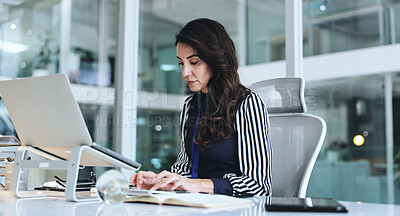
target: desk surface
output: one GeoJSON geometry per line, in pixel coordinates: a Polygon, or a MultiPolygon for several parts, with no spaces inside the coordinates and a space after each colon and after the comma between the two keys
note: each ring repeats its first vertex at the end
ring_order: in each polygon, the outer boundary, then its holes
{"type": "MultiPolygon", "coordinates": [[[[169,206],[165,206],[150,204],[128,203],[117,205],[105,205],[100,202],[80,203],[66,201],[64,198],[32,198],[16,199],[7,192],[0,191],[0,215],[5,216],[28,216],[32,215],[51,216],[99,216],[112,215],[125,216],[148,215],[222,215],[227,215],[231,216],[242,215],[266,215],[270,216],[277,215],[308,215],[311,213],[286,213],[266,212],[264,208],[265,197],[258,197],[248,198],[254,200],[255,206],[236,209],[221,210],[209,209],[203,209],[187,207],[169,206]]],[[[368,216],[372,215],[387,216],[396,216],[400,215],[400,205],[394,205],[348,202],[341,202],[348,210],[349,214],[335,213],[312,213],[313,216],[328,216],[333,215],[338,216],[342,215],[355,216],[368,216]]]]}

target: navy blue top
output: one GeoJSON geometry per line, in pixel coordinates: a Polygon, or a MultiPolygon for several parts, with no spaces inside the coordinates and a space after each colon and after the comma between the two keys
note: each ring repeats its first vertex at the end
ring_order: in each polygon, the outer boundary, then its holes
{"type": "MultiPolygon", "coordinates": [[[[272,165],[272,148],[270,140],[270,129],[267,109],[262,99],[257,93],[248,91],[243,94],[239,99],[235,108],[235,112],[236,116],[233,120],[234,130],[230,142],[226,141],[230,147],[222,148],[218,148],[224,145],[220,143],[216,146],[202,151],[202,166],[201,175],[207,177],[211,177],[215,185],[214,193],[230,193],[229,188],[233,189],[233,195],[244,195],[249,194],[262,196],[271,195],[271,187],[272,177],[271,173],[272,165]],[[228,180],[231,186],[229,187],[224,179],[228,180]],[[228,173],[223,174],[226,169],[228,173]],[[211,166],[206,165],[210,162],[211,166]],[[237,145],[233,143],[237,141],[237,145]],[[237,161],[239,165],[235,165],[237,161]]],[[[191,151],[193,132],[187,132],[190,125],[192,131],[196,123],[198,112],[197,110],[201,99],[195,104],[194,101],[198,94],[194,94],[185,100],[180,118],[181,135],[182,135],[181,147],[176,161],[171,167],[171,172],[188,177],[192,176],[191,151]],[[192,108],[191,117],[189,117],[189,112],[192,108]]],[[[207,110],[207,103],[201,108],[207,110]]]]}
{"type": "MultiPolygon", "coordinates": [[[[201,148],[200,155],[198,173],[198,178],[205,179],[211,179],[214,185],[214,193],[232,195],[233,191],[232,187],[229,181],[222,177],[227,173],[233,173],[240,174],[238,155],[237,133],[234,129],[231,135],[228,139],[220,141],[216,146],[201,148]]],[[[187,129],[187,134],[185,138],[185,151],[191,161],[191,145],[198,112],[198,111],[201,106],[200,116],[203,116],[210,104],[209,99],[205,93],[197,93],[193,98],[193,100],[188,112],[189,116],[186,123],[187,129]]]]}

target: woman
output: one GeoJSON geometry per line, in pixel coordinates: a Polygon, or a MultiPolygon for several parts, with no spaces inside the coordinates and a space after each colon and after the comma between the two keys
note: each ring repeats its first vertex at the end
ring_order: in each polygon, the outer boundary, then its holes
{"type": "Polygon", "coordinates": [[[269,135],[269,122],[266,108],[261,98],[241,84],[239,78],[235,46],[222,25],[215,21],[203,18],[191,21],[184,26],[176,37],[177,56],[183,77],[191,90],[196,93],[186,99],[181,116],[181,126],[182,138],[181,149],[176,162],[172,165],[171,172],[165,171],[158,174],[141,171],[132,175],[130,182],[139,189],[143,188],[153,190],[184,190],[190,192],[215,193],[239,196],[244,194],[259,195],[271,195],[271,161],[272,153],[269,135]]]}

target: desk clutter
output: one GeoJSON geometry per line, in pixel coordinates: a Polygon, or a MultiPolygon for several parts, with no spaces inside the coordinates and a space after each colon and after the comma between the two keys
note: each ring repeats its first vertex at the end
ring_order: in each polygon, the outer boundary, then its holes
{"type": "Polygon", "coordinates": [[[14,159],[15,152],[9,151],[0,151],[0,188],[5,191],[8,187],[10,179],[12,172],[12,167],[14,159]]]}
{"type": "MultiPolygon", "coordinates": [[[[66,180],[62,179],[55,175],[55,177],[54,175],[55,181],[46,182],[43,186],[33,188],[36,190],[55,191],[65,191],[66,184],[66,180]]],[[[77,182],[76,191],[91,191],[91,189],[96,187],[96,175],[92,172],[90,173],[90,177],[89,179],[79,180],[77,182]]]]}
{"type": "Polygon", "coordinates": [[[6,190],[9,186],[10,181],[11,177],[12,171],[15,155],[16,150],[20,144],[19,140],[14,136],[8,136],[0,135],[0,187],[2,190],[6,190]]]}

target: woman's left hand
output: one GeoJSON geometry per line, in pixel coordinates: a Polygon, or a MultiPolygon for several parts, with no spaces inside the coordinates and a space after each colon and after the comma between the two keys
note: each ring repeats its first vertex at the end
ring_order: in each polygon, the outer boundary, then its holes
{"type": "Polygon", "coordinates": [[[162,171],[162,172],[156,175],[155,178],[155,182],[158,182],[149,190],[156,190],[162,188],[170,188],[170,190],[182,190],[187,191],[191,193],[197,193],[201,192],[208,193],[213,193],[213,182],[209,179],[192,179],[173,173],[166,171],[162,171]]]}

